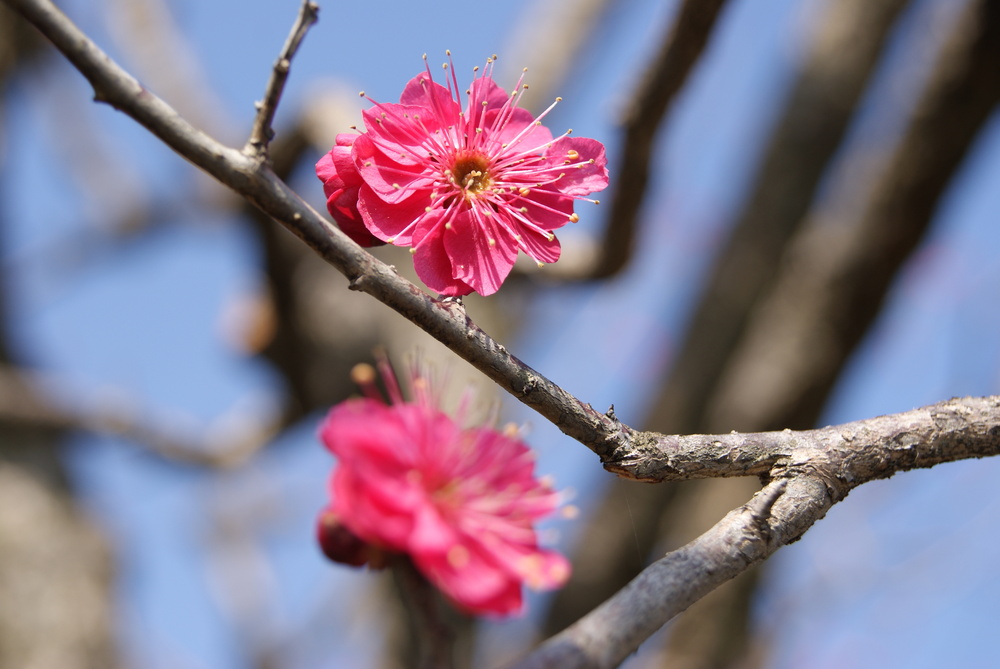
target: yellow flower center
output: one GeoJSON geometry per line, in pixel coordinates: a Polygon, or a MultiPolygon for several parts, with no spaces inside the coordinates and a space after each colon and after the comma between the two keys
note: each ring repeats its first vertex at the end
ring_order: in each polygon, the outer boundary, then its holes
{"type": "Polygon", "coordinates": [[[455,183],[466,191],[467,195],[476,195],[489,188],[492,182],[489,172],[489,164],[486,157],[477,153],[460,155],[456,158],[452,172],[455,183]]]}

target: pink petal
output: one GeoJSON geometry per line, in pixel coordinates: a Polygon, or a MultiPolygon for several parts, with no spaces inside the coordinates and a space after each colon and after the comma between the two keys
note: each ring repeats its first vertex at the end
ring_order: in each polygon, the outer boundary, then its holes
{"type": "Polygon", "coordinates": [[[444,231],[444,247],[450,261],[455,278],[470,286],[478,293],[485,296],[495,293],[509,274],[516,259],[517,251],[514,241],[509,234],[497,228],[492,216],[474,215],[470,207],[451,218],[451,228],[444,231]]]}
{"type": "Polygon", "coordinates": [[[370,494],[371,485],[348,468],[341,466],[335,472],[333,486],[333,500],[332,507],[344,524],[356,535],[369,542],[398,551],[405,550],[407,540],[413,528],[413,515],[404,509],[388,507],[370,494]]]}
{"type": "Polygon", "coordinates": [[[324,192],[327,197],[327,209],[343,232],[361,246],[376,246],[384,243],[369,232],[362,221],[358,206],[358,191],[362,180],[351,158],[352,146],[358,135],[344,133],[337,135],[337,145],[316,163],[316,174],[323,183],[324,192]]]}
{"type": "MultiPolygon", "coordinates": [[[[544,145],[552,141],[553,137],[550,130],[543,125],[535,125],[533,115],[525,109],[516,108],[503,126],[496,132],[492,133],[491,138],[499,145],[508,144],[504,154],[534,153],[541,150],[544,145]],[[527,130],[522,136],[521,132],[527,130]]],[[[492,126],[499,112],[490,112],[487,116],[486,126],[492,126]]]]}
{"type": "Polygon", "coordinates": [[[411,193],[409,198],[393,203],[387,202],[366,185],[360,189],[358,204],[359,214],[367,229],[378,238],[385,241],[393,240],[396,245],[411,245],[413,236],[413,230],[405,231],[409,226],[427,215],[426,208],[430,201],[429,192],[417,191],[411,193]]]}
{"type": "Polygon", "coordinates": [[[359,190],[357,186],[339,191],[334,191],[327,202],[328,210],[342,231],[355,242],[364,247],[370,247],[384,245],[384,241],[372,235],[366,226],[359,210],[359,190]]]}
{"type": "Polygon", "coordinates": [[[420,222],[414,234],[414,264],[417,275],[426,286],[433,291],[448,296],[456,296],[467,295],[473,291],[472,287],[453,276],[451,261],[444,245],[444,212],[439,209],[427,214],[420,222]]]}
{"type": "Polygon", "coordinates": [[[491,126],[491,118],[496,118],[497,113],[508,104],[508,96],[504,89],[497,85],[491,77],[483,76],[475,79],[469,89],[468,104],[466,114],[470,128],[481,128],[487,132],[491,126]]]}
{"type": "Polygon", "coordinates": [[[401,470],[414,466],[418,456],[418,449],[413,440],[408,438],[406,422],[400,420],[398,410],[368,398],[359,398],[345,401],[333,407],[319,428],[320,438],[330,451],[343,461],[375,460],[387,464],[392,464],[401,470]],[[379,429],[371,429],[376,424],[379,429]]]}
{"type": "Polygon", "coordinates": [[[607,161],[603,144],[596,140],[579,137],[563,137],[552,144],[544,154],[548,158],[576,163],[593,159],[594,163],[585,163],[577,167],[568,166],[564,176],[553,185],[563,194],[571,196],[582,196],[602,190],[608,186],[607,161]],[[575,151],[579,157],[571,159],[568,156],[570,151],[575,151]]]}
{"type": "Polygon", "coordinates": [[[460,537],[444,551],[424,551],[413,554],[414,562],[427,577],[460,608],[471,613],[484,614],[507,615],[520,612],[522,604],[521,581],[501,565],[497,564],[477,541],[469,541],[467,537],[460,537]]]}
{"type": "Polygon", "coordinates": [[[385,155],[375,144],[369,135],[360,137],[353,145],[353,159],[363,181],[384,200],[391,203],[397,203],[412,196],[414,190],[428,187],[433,184],[434,174],[424,175],[425,164],[403,164],[395,161],[385,155]]]}
{"type": "Polygon", "coordinates": [[[439,127],[457,124],[459,117],[460,107],[445,87],[430,80],[429,75],[425,72],[416,76],[406,84],[400,98],[400,103],[404,105],[425,107],[431,111],[439,127]]]}
{"type": "Polygon", "coordinates": [[[427,107],[395,104],[380,104],[361,112],[368,132],[364,134],[383,152],[394,161],[405,165],[423,164],[429,155],[428,140],[429,134],[440,128],[441,124],[432,110],[427,107]]]}

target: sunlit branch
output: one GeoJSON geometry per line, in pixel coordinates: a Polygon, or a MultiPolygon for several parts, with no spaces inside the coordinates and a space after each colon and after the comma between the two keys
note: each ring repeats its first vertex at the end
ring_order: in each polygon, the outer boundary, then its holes
{"type": "Polygon", "coordinates": [[[808,466],[809,470],[823,470],[847,488],[895,473],[962,459],[1000,455],[1000,396],[953,399],[917,409],[813,430],[671,436],[647,432],[634,432],[629,446],[617,451],[604,461],[605,468],[629,478],[651,481],[664,481],[751,475],[764,476],[784,475],[787,471],[808,466]]]}
{"type": "Polygon", "coordinates": [[[832,505],[822,483],[814,478],[801,478],[789,481],[775,481],[756,494],[747,504],[731,512],[707,532],[685,546],[668,554],[648,567],[614,596],[562,632],[552,637],[520,662],[509,665],[508,669],[607,669],[618,666],[647,638],[664,624],[714,589],[769,556],[780,547],[800,537],[832,505]]]}
{"type": "MultiPolygon", "coordinates": [[[[701,537],[652,564],[612,597],[509,669],[604,669],[618,666],[651,634],[705,595],[798,538],[851,490],[864,483],[910,469],[934,466],[942,462],[1000,454],[1000,396],[951,400],[916,410],[811,431],[679,437],[659,455],[666,470],[683,465],[671,456],[673,446],[695,445],[689,471],[729,471],[736,460],[749,473],[767,473],[775,478],[744,507],[733,510],[701,537]]],[[[657,456],[645,455],[638,460],[655,463],[657,456]]]]}

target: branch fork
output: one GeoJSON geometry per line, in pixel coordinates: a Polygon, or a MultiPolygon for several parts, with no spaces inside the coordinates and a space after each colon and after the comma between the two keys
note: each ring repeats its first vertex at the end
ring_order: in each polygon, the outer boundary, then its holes
{"type": "Polygon", "coordinates": [[[110,59],[48,0],[2,0],[32,22],[89,79],[96,97],[134,118],[171,148],[289,229],[349,279],[352,288],[369,294],[412,321],[531,408],[600,456],[606,469],[623,477],[656,482],[712,477],[759,476],[765,483],[763,490],[700,537],[654,563],[615,596],[521,661],[514,667],[614,667],[632,653],[644,639],[705,594],[796,539],[857,485],[901,471],[961,459],[1000,454],[1000,396],[956,399],[907,412],[814,430],[712,435],[668,435],[633,430],[619,421],[612,410],[601,414],[515,357],[471,321],[464,309],[432,298],[355,244],[291,190],[266,164],[274,116],[294,55],[319,11],[314,3],[304,0],[292,31],[275,64],[248,141],[242,150],[227,147],[195,128],[110,59]]]}

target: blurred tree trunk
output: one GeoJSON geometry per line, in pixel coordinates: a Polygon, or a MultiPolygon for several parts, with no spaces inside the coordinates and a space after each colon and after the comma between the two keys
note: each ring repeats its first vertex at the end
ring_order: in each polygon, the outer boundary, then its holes
{"type": "MultiPolygon", "coordinates": [[[[60,458],[59,445],[63,435],[51,429],[26,423],[4,420],[0,422],[0,669],[105,669],[116,666],[112,630],[111,560],[103,539],[78,507],[60,458]]],[[[30,66],[40,50],[33,30],[4,7],[0,7],[0,92],[15,69],[30,66]]],[[[5,327],[8,316],[5,303],[0,305],[0,364],[11,363],[11,353],[5,327]]],[[[31,393],[5,383],[3,401],[5,406],[31,393]]]]}

